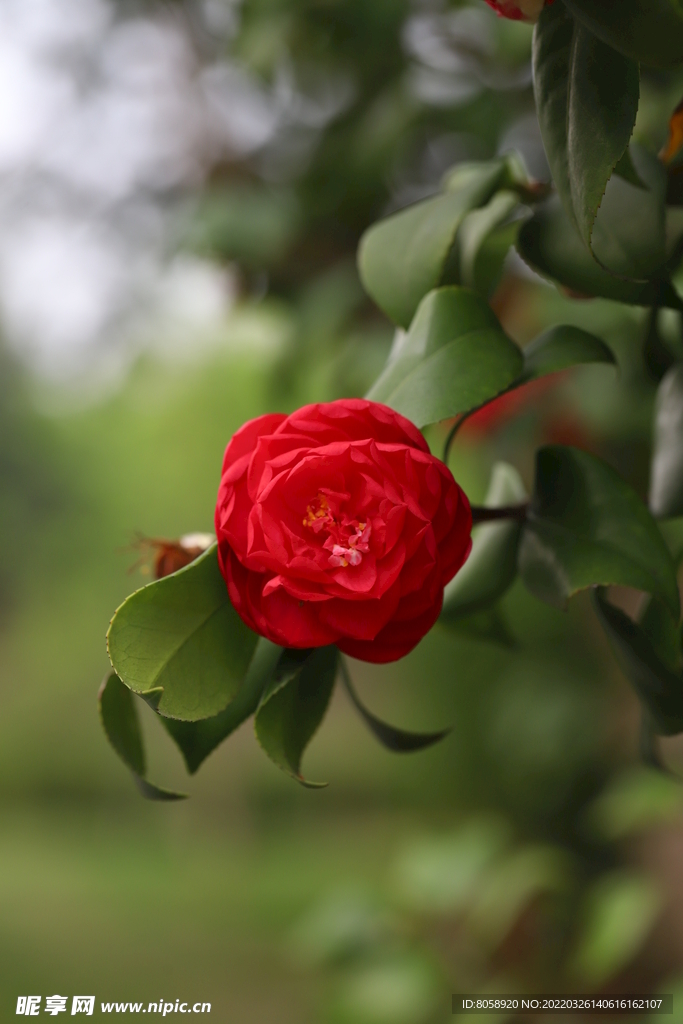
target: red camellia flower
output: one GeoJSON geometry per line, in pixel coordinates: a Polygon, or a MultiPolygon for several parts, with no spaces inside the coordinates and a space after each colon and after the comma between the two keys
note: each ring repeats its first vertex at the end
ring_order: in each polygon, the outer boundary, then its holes
{"type": "MultiPolygon", "coordinates": [[[[499,15],[512,20],[522,20],[535,22],[538,18],[546,0],[485,0],[486,3],[496,11],[499,15]]],[[[549,5],[554,0],[547,0],[549,5]]]]}
{"type": "Polygon", "coordinates": [[[441,611],[444,587],[462,565],[470,552],[471,513],[468,500],[445,465],[431,454],[421,433],[411,422],[384,405],[360,399],[343,399],[329,403],[308,405],[287,416],[274,413],[249,421],[232,437],[225,454],[215,518],[219,563],[234,607],[248,627],[282,646],[302,648],[334,644],[353,657],[382,664],[405,656],[431,628],[441,611]]]}

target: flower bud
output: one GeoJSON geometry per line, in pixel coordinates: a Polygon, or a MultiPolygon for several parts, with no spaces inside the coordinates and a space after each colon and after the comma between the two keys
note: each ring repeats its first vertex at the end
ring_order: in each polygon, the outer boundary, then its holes
{"type": "MultiPolygon", "coordinates": [[[[546,1],[544,0],[484,0],[501,16],[513,20],[521,20],[529,22],[536,22],[546,1]]],[[[549,4],[554,0],[547,0],[549,4]]]]}

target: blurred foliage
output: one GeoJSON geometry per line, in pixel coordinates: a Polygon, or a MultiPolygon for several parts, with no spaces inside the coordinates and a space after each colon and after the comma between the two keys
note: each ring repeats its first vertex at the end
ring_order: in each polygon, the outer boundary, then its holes
{"type": "MultiPolygon", "coordinates": [[[[388,721],[425,731],[453,725],[442,747],[398,759],[378,748],[343,695],[335,695],[326,729],[307,754],[306,774],[332,781],[325,793],[301,793],[259,754],[245,729],[192,780],[193,808],[141,805],[128,776],[110,755],[95,715],[95,685],[107,668],[103,639],[109,614],[142,579],[127,572],[139,557],[134,534],[167,538],[210,527],[220,464],[227,438],[243,421],[260,413],[367,391],[384,363],[393,332],[364,296],[352,261],[360,234],[376,218],[436,192],[448,167],[517,148],[532,179],[547,176],[532,111],[529,26],[500,20],[485,6],[388,0],[246,0],[239,6],[175,0],[201,65],[230,60],[273,102],[278,126],[263,146],[216,163],[207,181],[184,201],[177,243],[234,269],[241,287],[215,350],[185,362],[142,356],[118,391],[88,404],[69,396],[47,396],[4,355],[0,388],[0,680],[0,798],[2,802],[0,950],[6,967],[0,986],[4,1006],[21,991],[97,990],[104,998],[157,998],[185,987],[240,1021],[416,1024],[448,1019],[450,991],[551,984],[571,962],[576,984],[599,987],[620,979],[648,942],[660,895],[630,861],[628,841],[663,823],[680,828],[679,789],[661,776],[620,770],[636,756],[637,708],[580,597],[566,614],[537,604],[515,583],[494,610],[500,645],[440,626],[402,663],[380,672],[355,663],[353,680],[365,704],[388,721]]],[[[508,334],[522,345],[559,319],[600,335],[615,353],[619,368],[576,368],[553,378],[547,390],[462,431],[449,464],[471,498],[482,500],[495,462],[513,463],[530,489],[533,449],[543,441],[571,443],[609,459],[641,495],[645,494],[656,374],[644,375],[652,324],[642,308],[568,297],[509,260],[491,304],[508,334]]],[[[644,72],[637,134],[655,150],[665,141],[667,119],[682,90],[681,75],[644,72]]],[[[142,715],[153,776],[184,787],[181,759],[148,713],[142,715]]],[[[680,352],[680,315],[669,311],[658,318],[662,346],[680,352]]],[[[663,958],[641,983],[655,986],[682,966],[663,958]]],[[[120,18],[138,15],[140,3],[120,2],[120,18]]],[[[434,451],[443,451],[444,430],[427,432],[434,451]]],[[[172,5],[149,5],[154,16],[167,16],[172,5]]]]}

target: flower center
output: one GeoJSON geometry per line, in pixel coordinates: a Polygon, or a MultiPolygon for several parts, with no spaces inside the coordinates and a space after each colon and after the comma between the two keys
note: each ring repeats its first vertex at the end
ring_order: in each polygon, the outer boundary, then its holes
{"type": "Polygon", "coordinates": [[[363,554],[369,552],[369,542],[371,531],[371,525],[351,518],[332,508],[328,498],[321,490],[315,500],[307,506],[306,515],[303,520],[303,525],[317,534],[326,533],[327,535],[322,548],[331,551],[327,562],[333,567],[358,566],[362,561],[363,554]]]}

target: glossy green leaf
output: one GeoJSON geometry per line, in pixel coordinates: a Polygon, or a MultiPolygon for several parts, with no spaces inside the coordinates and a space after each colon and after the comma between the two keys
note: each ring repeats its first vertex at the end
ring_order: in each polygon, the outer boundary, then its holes
{"type": "Polygon", "coordinates": [[[407,328],[424,296],[443,282],[446,265],[459,228],[466,214],[488,201],[505,174],[504,161],[497,161],[469,177],[465,184],[455,190],[417,203],[372,226],[361,238],[358,255],[359,272],[365,289],[381,309],[398,325],[407,328]]]}
{"type": "Polygon", "coordinates": [[[571,595],[582,589],[595,585],[619,584],[641,590],[660,597],[675,616],[679,615],[679,598],[673,561],[652,517],[637,495],[615,470],[598,458],[580,450],[561,446],[547,446],[537,452],[535,488],[520,546],[519,561],[521,575],[529,591],[548,603],[563,608],[571,595]]]}
{"type": "Polygon", "coordinates": [[[274,673],[284,649],[263,638],[259,638],[249,669],[235,697],[222,712],[213,717],[193,722],[161,717],[161,721],[181,751],[189,772],[194,773],[209,754],[255,712],[265,689],[274,673]]]}
{"type": "Polygon", "coordinates": [[[683,515],[683,365],[679,363],[673,366],[666,374],[659,385],[655,409],[654,440],[649,499],[650,509],[655,517],[668,518],[683,515]]]}
{"type": "Polygon", "coordinates": [[[335,645],[311,650],[286,650],[281,657],[276,669],[261,698],[255,717],[255,731],[258,740],[267,755],[284,771],[307,787],[316,788],[325,784],[310,782],[301,775],[300,767],[303,753],[323,718],[330,700],[337,672],[339,653],[335,645]]]}
{"type": "Polygon", "coordinates": [[[646,280],[663,276],[667,255],[666,218],[667,172],[656,156],[633,143],[627,153],[642,183],[635,184],[616,174],[611,177],[606,186],[605,193],[596,218],[592,238],[593,251],[598,261],[610,272],[627,279],[646,280]]]}
{"type": "Polygon", "coordinates": [[[634,622],[623,612],[609,603],[603,593],[599,589],[594,592],[594,604],[600,621],[610,642],[622,670],[633,686],[641,701],[647,709],[655,731],[665,735],[672,735],[683,731],[683,678],[680,672],[673,671],[659,656],[654,644],[643,626],[634,622]]]}
{"type": "Polygon", "coordinates": [[[544,7],[534,31],[533,55],[535,99],[544,145],[554,181],[564,206],[574,221],[584,242],[590,245],[594,222],[609,178],[626,149],[635,123],[639,97],[639,71],[636,63],[610,47],[573,18],[563,2],[544,7]]]}
{"type": "Polygon", "coordinates": [[[391,725],[378,718],[363,705],[353,687],[346,665],[342,659],[341,666],[344,686],[352,702],[361,715],[370,730],[382,745],[393,752],[400,753],[414,752],[431,746],[445,738],[450,732],[451,728],[429,733],[418,733],[402,729],[391,725]]]}
{"type": "Polygon", "coordinates": [[[662,895],[658,885],[649,876],[622,871],[615,871],[600,876],[587,893],[583,910],[583,925],[574,952],[569,956],[568,971],[572,979],[593,988],[600,988],[612,978],[623,971],[642,947],[662,907],[662,895]]]}
{"type": "Polygon", "coordinates": [[[666,67],[683,62],[683,4],[678,0],[601,0],[564,0],[567,7],[586,28],[610,46],[636,61],[655,67],[666,67]]]}
{"type": "Polygon", "coordinates": [[[640,188],[646,188],[647,186],[639,174],[633,162],[630,151],[628,147],[622,156],[615,166],[614,173],[633,185],[640,188]]]}
{"type": "Polygon", "coordinates": [[[129,597],[116,612],[107,635],[109,656],[115,670],[128,687],[143,696],[153,691],[154,707],[163,715],[188,721],[211,717],[221,712],[237,694],[254,652],[258,637],[244,625],[230,603],[225,582],[220,574],[215,546],[179,572],[149,584],[129,597]]]}
{"type": "Polygon", "coordinates": [[[487,297],[499,279],[507,252],[515,240],[520,222],[508,224],[509,219],[519,205],[519,197],[515,192],[503,190],[496,193],[486,206],[471,212],[464,219],[457,234],[457,243],[460,283],[487,297]]]}
{"type": "MultiPolygon", "coordinates": [[[[444,191],[451,192],[460,192],[474,186],[484,178],[491,183],[491,193],[498,188],[509,188],[513,183],[513,172],[516,180],[519,176],[521,169],[518,164],[510,162],[509,155],[504,157],[491,160],[469,161],[462,161],[446,172],[441,184],[444,191]]],[[[526,181],[523,176],[520,181],[526,181]]]]}
{"type": "Polygon", "coordinates": [[[651,306],[665,306],[675,309],[683,308],[683,304],[669,283],[665,281],[640,282],[621,278],[603,269],[589,253],[556,196],[555,197],[535,210],[533,214],[521,227],[517,239],[517,250],[524,260],[540,274],[550,278],[584,297],[602,297],[634,305],[651,306]]]}
{"type": "MultiPolygon", "coordinates": [[[[503,595],[515,579],[517,572],[517,550],[521,529],[521,522],[517,520],[503,520],[475,527],[472,537],[472,549],[468,559],[445,589],[441,621],[448,624],[491,606],[503,595]]],[[[501,462],[494,466],[485,505],[492,508],[522,503],[528,498],[521,477],[513,466],[501,462]]]]}
{"type": "Polygon", "coordinates": [[[130,770],[142,795],[149,799],[161,801],[173,801],[185,798],[185,794],[178,793],[156,786],[146,778],[146,760],[139,720],[132,693],[114,672],[110,672],[105,679],[99,691],[98,699],[101,722],[108,739],[115,751],[130,770]]]}
{"type": "Polygon", "coordinates": [[[368,393],[368,398],[385,403],[404,415],[420,427],[474,408],[505,390],[521,372],[523,359],[519,349],[504,333],[494,314],[483,300],[467,289],[450,286],[434,290],[422,301],[408,332],[397,337],[384,371],[368,393]]]}
{"type": "Polygon", "coordinates": [[[602,363],[615,364],[615,357],[606,344],[596,336],[571,325],[557,325],[546,330],[524,349],[524,371],[523,376],[525,381],[561,371],[575,365],[593,363],[602,363]]]}

